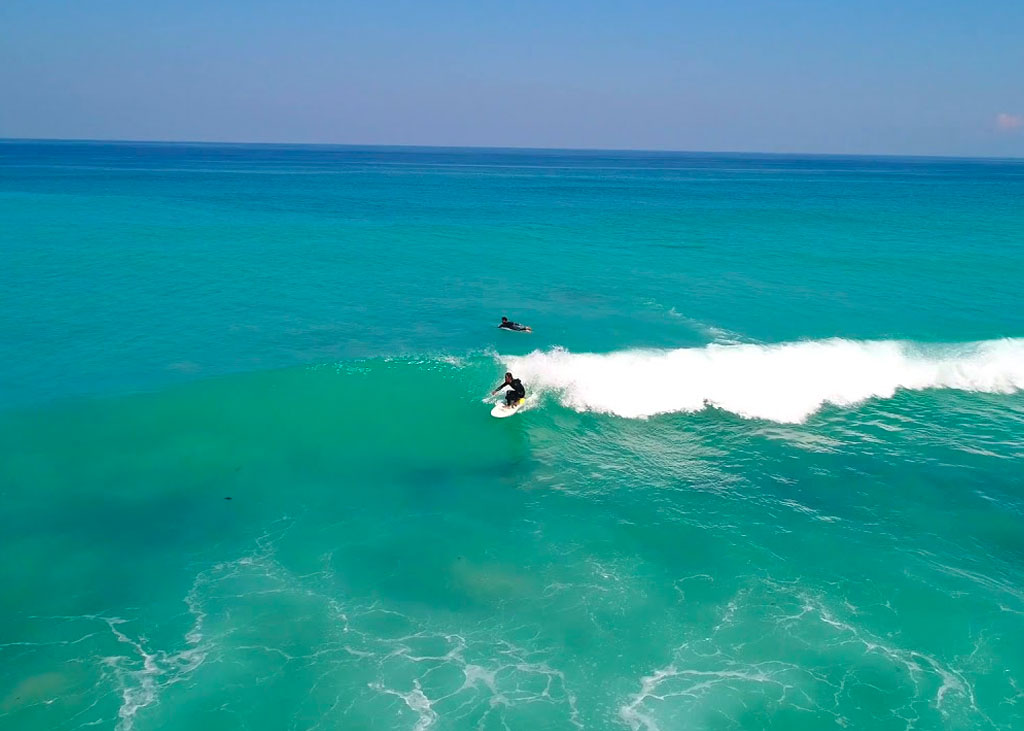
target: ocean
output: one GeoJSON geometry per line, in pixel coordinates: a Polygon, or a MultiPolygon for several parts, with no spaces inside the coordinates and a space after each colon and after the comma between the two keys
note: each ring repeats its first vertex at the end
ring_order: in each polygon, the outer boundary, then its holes
{"type": "Polygon", "coordinates": [[[605,729],[1015,729],[1024,720],[1024,161],[677,153],[0,141],[0,726],[6,730],[605,729]],[[513,418],[492,419],[488,395],[508,369],[525,382],[528,402],[513,418]],[[529,335],[496,329],[501,315],[534,327],[529,335]]]}

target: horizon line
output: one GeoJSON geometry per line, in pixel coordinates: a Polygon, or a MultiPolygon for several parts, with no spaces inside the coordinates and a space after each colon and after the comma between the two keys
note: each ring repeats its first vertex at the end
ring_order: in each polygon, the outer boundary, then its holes
{"type": "Polygon", "coordinates": [[[515,151],[528,152],[571,152],[647,153],[687,155],[701,154],[714,155],[797,156],[818,157],[875,158],[951,160],[976,160],[1024,162],[1024,157],[1006,156],[997,156],[882,153],[848,153],[796,151],[785,152],[742,150],[687,150],[664,148],[630,148],[570,147],[468,145],[377,144],[367,143],[265,141],[183,140],[136,139],[112,138],[0,137],[0,143],[20,142],[27,143],[143,144],[152,145],[211,146],[260,146],[323,147],[378,149],[515,151]]]}

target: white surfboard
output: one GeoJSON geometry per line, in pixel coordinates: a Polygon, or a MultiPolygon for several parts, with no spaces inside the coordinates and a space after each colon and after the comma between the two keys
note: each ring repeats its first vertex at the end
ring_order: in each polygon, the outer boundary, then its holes
{"type": "Polygon", "coordinates": [[[495,405],[491,412],[491,415],[497,418],[506,418],[518,412],[525,402],[525,399],[521,399],[510,407],[505,405],[505,401],[501,401],[495,405]]]}

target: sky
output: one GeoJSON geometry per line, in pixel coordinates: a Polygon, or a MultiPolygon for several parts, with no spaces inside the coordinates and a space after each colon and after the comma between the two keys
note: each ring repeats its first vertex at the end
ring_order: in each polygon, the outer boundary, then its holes
{"type": "Polygon", "coordinates": [[[313,0],[1,0],[0,5],[0,138],[40,138],[687,150],[1024,157],[1024,0],[718,0],[583,1],[379,0],[368,2],[313,0]]]}

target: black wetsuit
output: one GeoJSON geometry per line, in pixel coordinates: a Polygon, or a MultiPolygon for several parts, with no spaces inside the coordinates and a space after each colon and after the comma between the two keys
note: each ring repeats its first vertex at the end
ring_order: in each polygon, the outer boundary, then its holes
{"type": "Polygon", "coordinates": [[[509,390],[506,394],[506,404],[511,407],[521,399],[525,398],[526,392],[521,380],[517,378],[513,378],[512,380],[504,385],[509,386],[509,390]]]}
{"type": "Polygon", "coordinates": [[[503,329],[507,329],[515,331],[525,331],[529,328],[518,323],[510,321],[503,321],[498,327],[503,329]]]}

